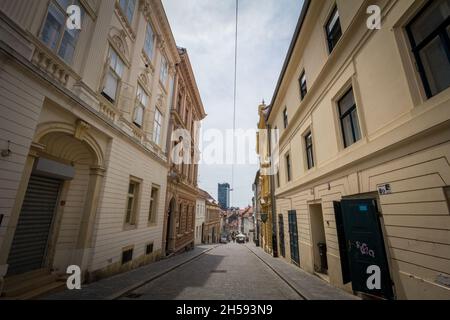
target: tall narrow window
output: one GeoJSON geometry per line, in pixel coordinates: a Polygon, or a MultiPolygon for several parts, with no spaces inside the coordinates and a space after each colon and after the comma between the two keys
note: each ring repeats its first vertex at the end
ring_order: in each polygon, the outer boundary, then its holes
{"type": "Polygon", "coordinates": [[[106,97],[109,101],[114,102],[117,97],[117,93],[120,82],[123,75],[124,67],[124,63],[115,51],[110,47],[108,57],[109,61],[109,65],[106,73],[104,85],[102,91],[102,95],[106,97]]]}
{"type": "Polygon", "coordinates": [[[449,38],[450,32],[450,0],[435,0],[428,3],[410,23],[407,28],[413,51],[427,97],[429,98],[441,92],[450,86],[450,42],[449,38]]]}
{"type": "Polygon", "coordinates": [[[284,128],[287,128],[288,124],[288,117],[287,108],[286,106],[283,112],[283,120],[284,128]]]}
{"type": "Polygon", "coordinates": [[[142,128],[143,122],[144,111],[147,105],[148,97],[145,92],[139,84],[138,86],[137,93],[136,104],[133,122],[138,126],[142,128]]]}
{"type": "Polygon", "coordinates": [[[279,188],[280,186],[280,179],[279,170],[277,170],[276,175],[276,187],[279,188]]]}
{"type": "Polygon", "coordinates": [[[127,201],[126,212],[125,223],[131,225],[135,225],[136,223],[137,201],[138,201],[139,185],[140,185],[137,181],[133,180],[129,181],[129,185],[127,197],[127,201]]]}
{"type": "Polygon", "coordinates": [[[156,107],[155,114],[154,122],[153,135],[153,142],[157,144],[158,146],[160,143],[161,137],[162,119],[162,115],[160,111],[156,107]]]}
{"type": "Polygon", "coordinates": [[[151,195],[149,213],[148,222],[152,224],[156,222],[157,208],[157,202],[159,191],[160,190],[156,187],[152,187],[151,191],[151,195]]]}
{"type": "Polygon", "coordinates": [[[352,89],[350,89],[338,102],[339,113],[341,126],[344,142],[344,147],[348,147],[357,141],[361,138],[360,128],[358,118],[357,110],[352,89]]]}
{"type": "Polygon", "coordinates": [[[133,19],[134,12],[135,10],[136,0],[120,0],[119,4],[129,23],[131,23],[133,19]]]}
{"type": "Polygon", "coordinates": [[[286,177],[288,182],[291,181],[291,164],[290,155],[288,154],[287,153],[285,157],[286,163],[286,177]]]}
{"type": "Polygon", "coordinates": [[[163,85],[167,84],[166,83],[167,78],[168,74],[168,64],[166,58],[163,56],[161,56],[161,63],[160,76],[160,80],[163,85]]]}
{"type": "Polygon", "coordinates": [[[313,145],[312,138],[312,133],[310,132],[305,135],[305,144],[306,152],[307,164],[307,168],[310,169],[314,167],[313,145]]]}
{"type": "Polygon", "coordinates": [[[146,32],[146,36],[144,46],[144,51],[149,59],[151,60],[153,56],[154,38],[154,34],[152,28],[150,24],[147,24],[146,32]]]}
{"type": "Polygon", "coordinates": [[[307,93],[307,89],[306,76],[305,71],[303,71],[299,79],[300,89],[300,95],[302,100],[303,100],[307,93]]]}
{"type": "Polygon", "coordinates": [[[335,6],[330,17],[325,26],[327,38],[329,52],[331,53],[335,47],[342,35],[342,31],[341,29],[339,13],[337,7],[338,6],[335,6]]]}
{"type": "Polygon", "coordinates": [[[80,30],[69,30],[66,25],[67,15],[66,10],[71,5],[78,5],[81,11],[81,22],[83,22],[85,16],[85,12],[83,7],[78,0],[52,0],[49,4],[44,24],[41,32],[40,39],[52,50],[68,63],[72,62],[73,57],[80,32],[80,30]]]}

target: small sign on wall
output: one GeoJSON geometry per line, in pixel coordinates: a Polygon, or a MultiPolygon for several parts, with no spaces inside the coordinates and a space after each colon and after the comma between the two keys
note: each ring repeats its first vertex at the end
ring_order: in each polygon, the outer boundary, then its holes
{"type": "Polygon", "coordinates": [[[384,185],[380,185],[376,188],[378,188],[378,192],[380,195],[384,195],[391,194],[392,192],[390,184],[382,184],[384,185]]]}

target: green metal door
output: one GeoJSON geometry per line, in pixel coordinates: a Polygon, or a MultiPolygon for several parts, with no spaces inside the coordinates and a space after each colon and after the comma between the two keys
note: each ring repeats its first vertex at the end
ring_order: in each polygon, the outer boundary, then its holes
{"type": "Polygon", "coordinates": [[[374,199],[347,199],[341,201],[342,219],[343,226],[347,248],[352,286],[354,291],[367,293],[389,299],[393,298],[392,282],[391,282],[384,243],[376,202],[374,199]]]}
{"type": "Polygon", "coordinates": [[[295,264],[299,265],[300,263],[299,253],[298,242],[298,236],[297,221],[296,210],[292,210],[288,212],[289,231],[290,241],[291,259],[295,264]]]}

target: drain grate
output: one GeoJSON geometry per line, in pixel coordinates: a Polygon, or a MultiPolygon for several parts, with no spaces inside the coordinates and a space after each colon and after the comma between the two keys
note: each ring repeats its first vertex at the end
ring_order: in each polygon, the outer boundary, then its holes
{"type": "Polygon", "coordinates": [[[131,293],[125,296],[126,298],[135,299],[139,298],[143,295],[142,294],[136,293],[131,293]]]}
{"type": "Polygon", "coordinates": [[[224,270],[213,270],[209,273],[225,273],[228,271],[224,270]]]}

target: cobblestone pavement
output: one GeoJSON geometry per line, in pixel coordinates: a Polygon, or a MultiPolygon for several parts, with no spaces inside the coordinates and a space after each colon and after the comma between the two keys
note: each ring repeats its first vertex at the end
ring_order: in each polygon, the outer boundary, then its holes
{"type": "Polygon", "coordinates": [[[150,300],[169,299],[185,299],[200,300],[204,299],[237,300],[298,300],[302,298],[275,273],[243,244],[230,243],[216,247],[194,260],[133,291],[130,295],[125,296],[121,299],[146,299],[150,300]]]}

